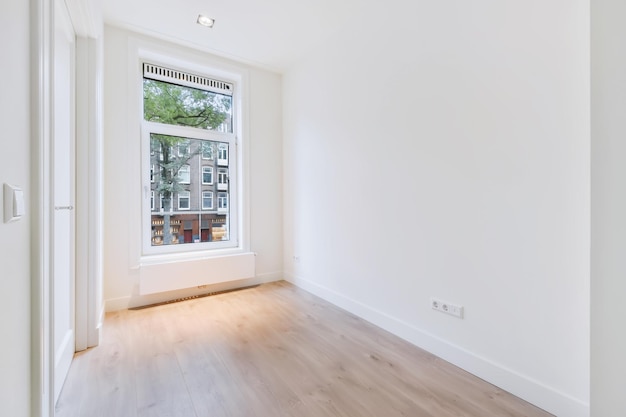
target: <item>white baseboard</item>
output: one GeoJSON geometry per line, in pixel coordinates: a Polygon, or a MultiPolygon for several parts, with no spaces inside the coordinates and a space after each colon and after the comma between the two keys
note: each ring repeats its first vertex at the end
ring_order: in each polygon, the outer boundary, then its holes
{"type": "Polygon", "coordinates": [[[214,292],[223,291],[282,280],[283,276],[282,271],[277,271],[261,274],[257,274],[254,278],[218,283],[211,285],[203,286],[200,288],[196,287],[173,291],[142,295],[135,295],[109,299],[105,299],[105,311],[110,312],[128,309],[162,302],[214,292]]]}
{"type": "Polygon", "coordinates": [[[131,296],[123,297],[112,299],[105,299],[104,301],[105,309],[105,313],[128,309],[130,304],[131,296]]]}
{"type": "Polygon", "coordinates": [[[459,367],[559,417],[589,417],[590,413],[589,404],[552,388],[540,382],[498,364],[492,361],[446,341],[401,320],[395,318],[327,288],[300,277],[285,273],[285,279],[297,286],[357,316],[362,318],[459,367]]]}

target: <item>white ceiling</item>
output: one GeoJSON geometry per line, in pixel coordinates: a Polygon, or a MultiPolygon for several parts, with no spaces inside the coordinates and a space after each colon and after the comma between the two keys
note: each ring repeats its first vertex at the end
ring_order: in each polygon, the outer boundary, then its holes
{"type": "Polygon", "coordinates": [[[362,0],[171,0],[104,0],[102,4],[106,23],[180,43],[251,64],[282,72],[309,49],[314,47],[342,28],[348,22],[360,15],[367,3],[362,0]],[[215,26],[211,29],[198,25],[196,21],[198,14],[204,14],[215,19],[215,26]]]}

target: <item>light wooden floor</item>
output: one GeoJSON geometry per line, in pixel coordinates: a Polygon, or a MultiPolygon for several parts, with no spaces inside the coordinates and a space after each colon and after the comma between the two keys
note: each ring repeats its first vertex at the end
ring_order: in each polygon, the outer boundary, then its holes
{"type": "Polygon", "coordinates": [[[102,343],[99,347],[77,354],[57,406],[57,417],[132,417],[136,416],[193,417],[279,417],[283,416],[306,417],[340,416],[347,417],[386,417],[403,416],[426,417],[510,417],[517,416],[544,417],[550,415],[527,403],[322,300],[286,283],[280,282],[235,292],[135,311],[121,311],[107,315],[104,326],[102,343]]]}

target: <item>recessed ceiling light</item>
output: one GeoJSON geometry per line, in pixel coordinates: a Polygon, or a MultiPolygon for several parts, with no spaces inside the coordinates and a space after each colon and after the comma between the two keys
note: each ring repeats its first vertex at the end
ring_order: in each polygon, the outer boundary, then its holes
{"type": "Polygon", "coordinates": [[[204,26],[211,28],[212,28],[215,22],[215,20],[207,16],[200,14],[197,19],[197,23],[204,26]]]}

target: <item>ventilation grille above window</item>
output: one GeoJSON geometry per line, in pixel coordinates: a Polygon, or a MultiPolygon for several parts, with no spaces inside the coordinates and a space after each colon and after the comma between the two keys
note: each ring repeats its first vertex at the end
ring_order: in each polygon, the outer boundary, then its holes
{"type": "Polygon", "coordinates": [[[143,74],[145,78],[177,84],[209,91],[232,96],[233,92],[233,84],[200,76],[147,63],[143,63],[143,74]]]}

